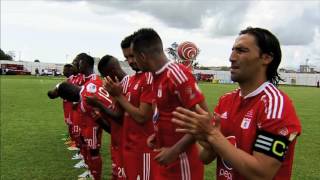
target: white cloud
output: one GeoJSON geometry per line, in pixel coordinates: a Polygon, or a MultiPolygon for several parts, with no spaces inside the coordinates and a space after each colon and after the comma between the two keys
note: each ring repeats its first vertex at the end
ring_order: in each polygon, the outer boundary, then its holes
{"type": "Polygon", "coordinates": [[[158,31],[166,47],[173,42],[191,41],[197,44],[202,51],[198,57],[200,64],[207,65],[229,65],[228,59],[234,39],[239,31],[248,26],[258,26],[268,28],[278,36],[282,45],[283,53],[283,61],[281,66],[290,66],[295,67],[304,62],[306,58],[310,58],[310,63],[318,64],[320,37],[319,33],[320,11],[320,1],[223,1],[195,1],[191,0],[179,1],[147,1],[143,0],[135,1],[56,1],[1,1],[1,48],[6,51],[11,50],[20,51],[23,59],[31,60],[36,59],[48,61],[66,62],[66,56],[73,58],[77,53],[86,52],[100,57],[107,53],[114,55],[122,59],[120,44],[121,40],[127,35],[142,27],[152,27],[158,31]]]}

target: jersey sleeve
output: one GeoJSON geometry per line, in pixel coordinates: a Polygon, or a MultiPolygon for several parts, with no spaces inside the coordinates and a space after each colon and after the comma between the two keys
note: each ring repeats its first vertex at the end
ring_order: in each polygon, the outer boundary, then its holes
{"type": "Polygon", "coordinates": [[[113,103],[109,94],[102,86],[102,83],[100,83],[88,82],[88,83],[84,85],[80,93],[81,101],[81,110],[84,112],[88,112],[92,111],[93,108],[89,105],[86,103],[85,98],[94,96],[98,98],[107,108],[111,108],[113,107],[113,103]]]}
{"type": "Polygon", "coordinates": [[[177,94],[180,100],[180,101],[185,108],[190,108],[204,100],[204,96],[201,91],[197,84],[195,79],[191,72],[187,69],[183,67],[176,65],[177,66],[181,68],[180,69],[175,67],[174,65],[172,65],[169,72],[170,74],[170,78],[168,78],[172,81],[174,89],[172,89],[173,93],[177,94]]]}
{"type": "Polygon", "coordinates": [[[293,105],[291,100],[284,94],[279,92],[273,96],[267,94],[262,97],[260,103],[261,108],[258,117],[258,130],[263,131],[276,135],[285,136],[291,142],[295,137],[301,133],[301,127],[300,122],[297,116],[293,105]]]}
{"type": "Polygon", "coordinates": [[[152,104],[154,98],[153,94],[152,87],[153,78],[151,73],[146,73],[145,76],[145,78],[143,86],[141,90],[140,102],[149,103],[147,104],[152,104]]]}

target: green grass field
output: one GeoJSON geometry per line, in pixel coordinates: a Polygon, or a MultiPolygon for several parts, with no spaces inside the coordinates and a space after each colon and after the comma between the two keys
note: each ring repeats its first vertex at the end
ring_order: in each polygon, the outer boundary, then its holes
{"type": "MultiPolygon", "coordinates": [[[[70,160],[72,153],[66,150],[66,147],[61,140],[62,134],[66,132],[66,128],[63,119],[62,107],[61,100],[49,100],[46,95],[47,90],[53,87],[60,79],[40,77],[40,78],[24,76],[0,76],[1,80],[1,126],[0,130],[1,140],[1,163],[0,168],[1,180],[19,180],[23,179],[32,180],[36,179],[41,180],[53,179],[57,180],[74,179],[85,170],[75,169],[71,167],[77,162],[70,160]]],[[[320,138],[320,89],[312,87],[299,87],[281,86],[280,88],[289,94],[295,105],[298,114],[301,120],[303,128],[302,136],[298,140],[296,147],[293,175],[293,179],[300,180],[320,179],[320,142],[318,138],[320,138]]],[[[235,85],[217,85],[207,83],[199,85],[204,92],[207,101],[211,109],[217,103],[218,97],[235,88],[235,85]]],[[[104,179],[109,179],[110,169],[109,142],[109,137],[104,134],[102,151],[104,163],[103,171],[104,175],[104,179]]],[[[206,180],[215,179],[214,171],[215,167],[214,163],[206,168],[206,180]]]]}

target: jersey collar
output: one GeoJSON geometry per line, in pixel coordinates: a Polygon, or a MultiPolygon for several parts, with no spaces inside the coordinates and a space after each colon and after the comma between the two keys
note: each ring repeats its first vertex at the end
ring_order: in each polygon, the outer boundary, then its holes
{"type": "Polygon", "coordinates": [[[83,75],[85,76],[85,79],[89,79],[93,77],[95,74],[93,73],[87,76],[83,75]]]}
{"type": "MultiPolygon", "coordinates": [[[[243,99],[247,99],[248,98],[253,97],[261,93],[269,83],[270,82],[265,82],[261,85],[255,90],[244,97],[243,98],[243,99]]],[[[239,91],[239,95],[242,96],[241,93],[241,91],[239,91]]]]}
{"type": "Polygon", "coordinates": [[[164,67],[162,67],[157,71],[154,73],[157,75],[161,74],[168,66],[168,65],[172,63],[173,62],[169,61],[168,62],[167,61],[165,65],[162,66],[164,67]]]}

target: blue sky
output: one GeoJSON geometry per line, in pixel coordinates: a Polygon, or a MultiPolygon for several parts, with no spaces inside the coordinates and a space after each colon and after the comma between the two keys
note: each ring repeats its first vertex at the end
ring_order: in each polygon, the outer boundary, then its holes
{"type": "Polygon", "coordinates": [[[282,67],[298,68],[298,64],[305,64],[307,58],[309,64],[316,66],[319,70],[320,56],[320,1],[226,1],[194,1],[190,0],[180,1],[142,1],[101,1],[80,1],[76,0],[68,1],[59,0],[35,1],[13,1],[3,0],[1,4],[1,49],[7,52],[11,51],[16,55],[16,59],[31,61],[38,59],[43,62],[69,63],[75,55],[81,52],[86,52],[96,57],[101,57],[106,54],[111,54],[122,60],[123,58],[120,47],[121,39],[142,27],[152,27],[159,33],[163,40],[165,48],[174,42],[193,41],[201,50],[198,58],[199,64],[210,66],[229,66],[228,60],[232,45],[239,31],[247,26],[267,28],[277,35],[282,45],[283,56],[282,67]]]}

